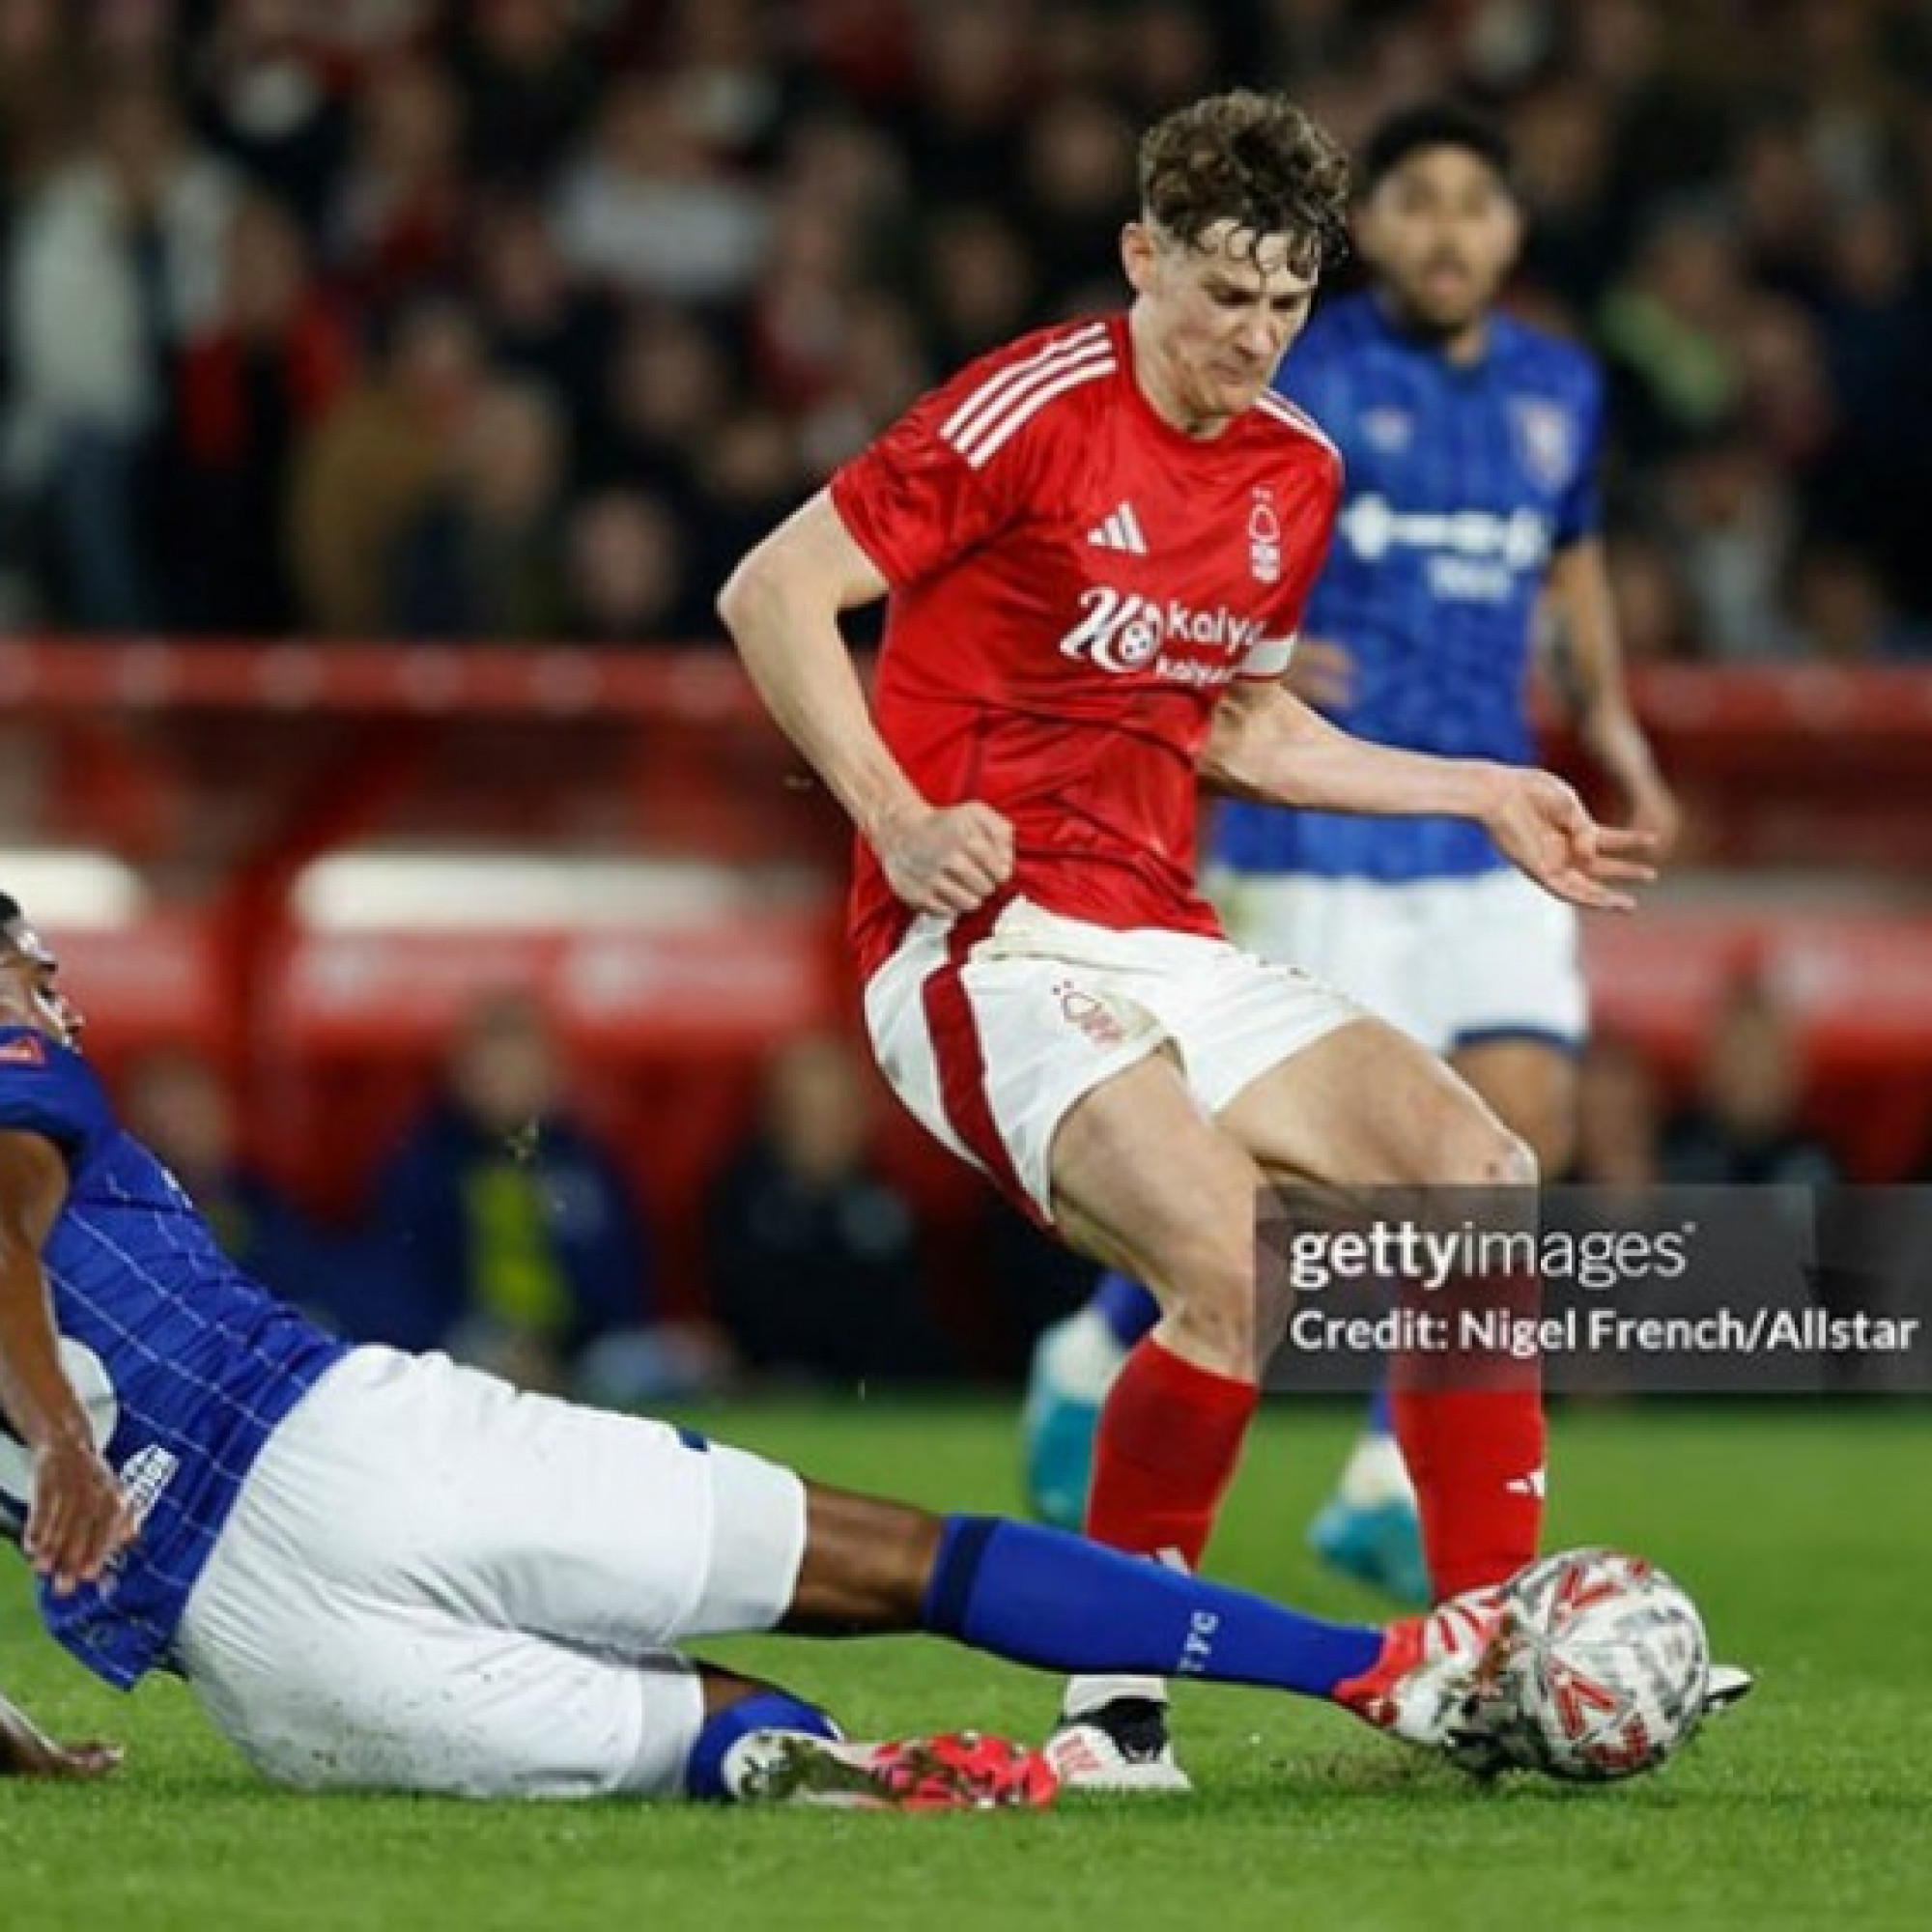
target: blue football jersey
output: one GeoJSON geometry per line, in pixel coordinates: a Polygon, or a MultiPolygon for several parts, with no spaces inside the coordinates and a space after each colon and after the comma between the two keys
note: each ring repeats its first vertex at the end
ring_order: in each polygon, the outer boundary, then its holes
{"type": "MultiPolygon", "coordinates": [[[[1292,351],[1276,384],[1319,421],[1346,459],[1345,495],[1330,556],[1313,593],[1302,631],[1345,645],[1355,657],[1353,699],[1336,722],[1371,740],[1445,755],[1529,762],[1534,749],[1525,708],[1534,605],[1553,552],[1595,532],[1603,383],[1583,352],[1503,315],[1492,317],[1483,358],[1466,367],[1395,327],[1374,294],[1325,305],[1292,351]]],[[[1374,818],[1237,805],[1224,807],[1217,834],[1218,858],[1242,871],[1301,871],[1392,881],[1482,872],[1506,864],[1480,826],[1450,818],[1374,818]]]]}
{"type": "MultiPolygon", "coordinates": [[[[0,1127],[37,1132],[61,1148],[70,1171],[70,1193],[43,1254],[67,1372],[86,1403],[98,1440],[142,1518],[141,1533],[99,1581],[62,1598],[41,1584],[40,1609],[50,1632],[91,1669],[123,1689],[166,1661],[185,1605],[244,1478],[273,1429],[346,1350],[242,1275],[219,1251],[205,1222],[166,1168],[117,1123],[99,1081],[81,1056],[30,1030],[0,1029],[0,1127]]],[[[26,1447],[0,1424],[0,1528],[17,1540],[27,1514],[32,1471],[26,1447]]]]}

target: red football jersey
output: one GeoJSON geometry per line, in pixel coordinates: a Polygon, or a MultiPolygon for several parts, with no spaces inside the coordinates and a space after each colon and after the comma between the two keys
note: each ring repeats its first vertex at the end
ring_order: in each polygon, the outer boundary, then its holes
{"type": "MultiPolygon", "coordinates": [[[[1338,453],[1306,416],[1270,391],[1212,440],[1192,440],[1158,416],[1135,381],[1125,315],[1037,332],[985,357],[926,397],[832,479],[832,498],[846,527],[893,587],[873,702],[881,734],[921,792],[937,805],[984,801],[1013,822],[1018,862],[1010,889],[1056,913],[1111,927],[1220,930],[1196,886],[1197,763],[1216,702],[1232,678],[1279,676],[1329,539],[1342,479],[1338,453]]],[[[855,859],[851,935],[862,971],[868,977],[893,952],[911,918],[862,838],[855,859]]]]}

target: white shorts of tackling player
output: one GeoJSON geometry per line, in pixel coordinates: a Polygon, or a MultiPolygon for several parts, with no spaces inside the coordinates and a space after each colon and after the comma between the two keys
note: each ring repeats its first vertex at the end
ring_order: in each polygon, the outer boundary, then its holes
{"type": "Polygon", "coordinates": [[[1211,873],[1206,884],[1234,940],[1264,957],[1293,962],[1345,992],[1439,1055],[1491,1038],[1526,1036],[1571,1045],[1581,1042],[1589,1020],[1577,914],[1512,867],[1469,876],[1393,882],[1308,875],[1211,873]]]}
{"type": "Polygon", "coordinates": [[[673,1794],[703,1717],[697,1676],[671,1646],[689,1637],[772,1628],[789,1605],[804,1553],[804,1485],[790,1471],[652,1421],[600,1412],[524,1393],[446,1359],[365,1348],[333,1368],[268,1442],[192,1595],[176,1646],[177,1660],[213,1721],[264,1775],[292,1785],[401,1788],[494,1798],[673,1794]]]}
{"type": "Polygon", "coordinates": [[[1268,963],[1220,939],[1158,929],[1116,930],[1067,919],[1017,898],[1004,910],[990,931],[954,959],[952,923],[923,917],[866,986],[867,1022],[881,1068],[904,1103],[936,1137],[1009,1189],[1022,1191],[1043,1220],[1051,1220],[1050,1151],[1059,1123],[1085,1094],[1162,1046],[1172,1045],[1189,1087],[1209,1114],[1217,1112],[1259,1076],[1361,1014],[1361,1009],[1297,968],[1268,963]]]}

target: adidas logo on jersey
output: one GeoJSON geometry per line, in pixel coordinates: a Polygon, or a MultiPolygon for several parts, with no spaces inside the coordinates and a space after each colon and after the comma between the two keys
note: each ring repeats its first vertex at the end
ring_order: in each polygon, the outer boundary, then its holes
{"type": "Polygon", "coordinates": [[[1093,547],[1144,556],[1149,554],[1147,544],[1130,502],[1123,500],[1108,517],[1087,533],[1086,542],[1093,547]]]}

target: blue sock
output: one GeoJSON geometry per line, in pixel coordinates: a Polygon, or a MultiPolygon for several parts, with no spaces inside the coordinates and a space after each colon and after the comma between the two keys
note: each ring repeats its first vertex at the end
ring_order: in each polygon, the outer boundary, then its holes
{"type": "Polygon", "coordinates": [[[1102,1278],[1087,1305],[1104,1320],[1122,1349],[1131,1349],[1155,1325],[1159,1313],[1158,1303],[1145,1287],[1111,1269],[1102,1278]]]}
{"type": "Polygon", "coordinates": [[[1372,1393],[1365,1427],[1366,1433],[1376,1435],[1392,1437],[1395,1434],[1390,1388],[1385,1373],[1384,1377],[1372,1393]]]}
{"type": "Polygon", "coordinates": [[[1095,1672],[1177,1676],[1274,1688],[1319,1697],[1372,1667],[1382,1651],[1383,1634],[1378,1628],[1328,1623],[1065,1533],[992,1518],[950,1516],[923,1607],[923,1628],[1010,1661],[1068,1673],[1095,1672]]]}
{"type": "Polygon", "coordinates": [[[684,1779],[687,1796],[699,1801],[729,1802],[735,1797],[724,1779],[724,1763],[731,1747],[752,1732],[774,1729],[799,1732],[833,1740],[841,1734],[827,1714],[783,1690],[759,1690],[705,1719],[687,1761],[684,1779]]]}

